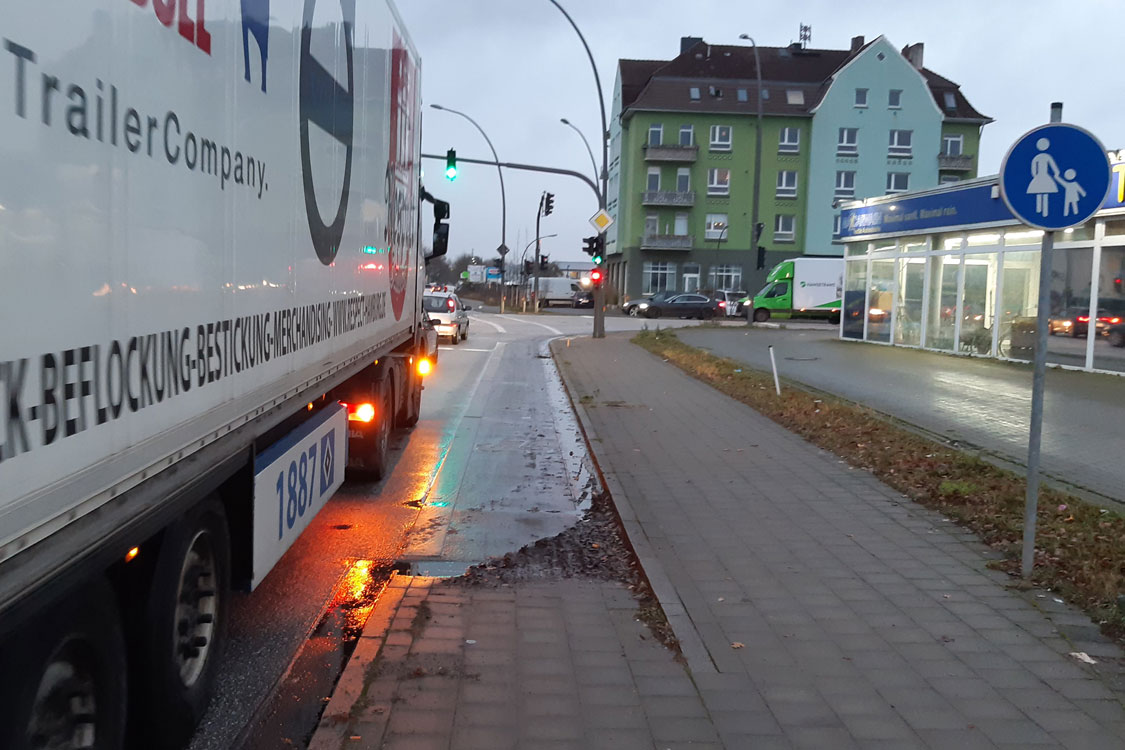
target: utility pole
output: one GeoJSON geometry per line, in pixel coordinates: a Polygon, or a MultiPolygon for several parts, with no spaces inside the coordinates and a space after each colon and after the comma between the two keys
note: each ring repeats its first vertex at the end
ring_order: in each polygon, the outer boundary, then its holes
{"type": "Polygon", "coordinates": [[[539,294],[540,287],[539,283],[541,264],[541,243],[540,222],[543,212],[544,203],[546,196],[545,191],[541,196],[537,212],[536,221],[536,251],[533,270],[534,270],[534,299],[533,312],[537,313],[539,310],[539,294]]]}

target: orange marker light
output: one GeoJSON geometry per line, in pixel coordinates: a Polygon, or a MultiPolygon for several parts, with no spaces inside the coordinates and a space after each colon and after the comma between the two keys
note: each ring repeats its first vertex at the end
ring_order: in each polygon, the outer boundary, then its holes
{"type": "Polygon", "coordinates": [[[129,562],[136,558],[139,554],[139,547],[132,547],[127,553],[125,557],[125,562],[129,562]]]}
{"type": "Polygon", "coordinates": [[[364,403],[357,406],[354,413],[348,415],[349,420],[354,421],[359,421],[367,423],[371,422],[375,416],[375,409],[373,405],[369,403],[364,403]]]}
{"type": "Polygon", "coordinates": [[[422,376],[428,376],[432,371],[432,364],[428,358],[420,358],[417,363],[417,373],[422,376]]]}

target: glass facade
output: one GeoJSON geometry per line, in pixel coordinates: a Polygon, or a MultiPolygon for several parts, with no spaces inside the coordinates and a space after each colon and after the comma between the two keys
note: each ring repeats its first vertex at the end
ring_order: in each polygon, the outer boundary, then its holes
{"type": "MultiPolygon", "coordinates": [[[[1035,349],[1042,232],[1021,226],[962,232],[931,233],[884,239],[847,242],[845,253],[844,317],[841,337],[969,355],[1030,361],[1035,349]]],[[[1125,220],[1110,216],[1056,235],[1050,279],[1047,362],[1075,368],[1125,372],[1125,220]]]]}

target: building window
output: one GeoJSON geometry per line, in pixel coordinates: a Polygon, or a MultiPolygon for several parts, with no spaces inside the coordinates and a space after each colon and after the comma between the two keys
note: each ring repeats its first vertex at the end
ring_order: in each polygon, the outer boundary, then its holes
{"type": "Polygon", "coordinates": [[[674,235],[679,236],[684,236],[688,234],[688,214],[684,213],[676,213],[674,221],[674,235]]]}
{"type": "Polygon", "coordinates": [[[727,234],[729,229],[727,214],[706,214],[705,237],[706,240],[722,241],[728,238],[727,234]]]}
{"type": "Polygon", "coordinates": [[[658,124],[654,124],[649,127],[648,142],[648,146],[658,146],[662,145],[662,125],[658,124]]]}
{"type": "Polygon", "coordinates": [[[890,89],[888,97],[888,108],[897,109],[901,108],[901,100],[902,90],[894,89],[890,89]]]}
{"type": "Polygon", "coordinates": [[[954,92],[945,92],[943,98],[945,108],[949,110],[956,110],[956,98],[954,92]]]}
{"type": "Polygon", "coordinates": [[[943,135],[942,150],[942,155],[949,156],[961,156],[963,152],[964,135],[958,134],[956,135],[943,135]]]}
{"type": "Polygon", "coordinates": [[[805,102],[803,90],[798,90],[790,89],[786,91],[786,96],[787,104],[799,106],[803,106],[805,102]]]}
{"type": "Polygon", "coordinates": [[[840,128],[838,134],[837,155],[841,155],[854,156],[858,154],[858,128],[840,128]]]}
{"type": "Polygon", "coordinates": [[[654,214],[650,214],[645,216],[645,237],[652,237],[659,234],[659,223],[658,216],[654,214]]]}
{"type": "Polygon", "coordinates": [[[643,266],[642,293],[648,295],[663,291],[675,290],[675,264],[668,262],[645,262],[643,266]]]}
{"type": "Polygon", "coordinates": [[[710,129],[710,150],[727,151],[731,150],[732,138],[732,130],[730,126],[716,125],[712,125],[710,129]]]}
{"type": "Polygon", "coordinates": [[[904,192],[909,189],[909,173],[897,172],[890,172],[887,176],[887,184],[886,191],[888,194],[904,192]]]}
{"type": "Polygon", "coordinates": [[[700,276],[700,265],[696,263],[684,263],[682,276],[683,282],[682,290],[686,293],[690,293],[697,292],[699,288],[700,276]]]}
{"type": "Polygon", "coordinates": [[[960,178],[956,175],[947,174],[943,174],[940,178],[940,184],[950,184],[959,182],[960,178]]]}
{"type": "Polygon", "coordinates": [[[690,99],[694,101],[699,101],[701,97],[700,96],[700,89],[697,87],[690,87],[689,91],[690,99]]]}
{"type": "Polygon", "coordinates": [[[795,238],[795,216],[779,214],[775,218],[774,242],[793,242],[795,238]]]}
{"type": "Polygon", "coordinates": [[[857,88],[855,91],[854,103],[855,107],[868,107],[868,89],[864,88],[857,88]]]}
{"type": "Polygon", "coordinates": [[[709,92],[710,96],[714,98],[722,98],[723,94],[721,88],[713,86],[709,86],[709,92]]]}
{"type": "Polygon", "coordinates": [[[908,158],[912,157],[912,130],[890,130],[888,157],[895,158],[908,158]]]}
{"type": "Polygon", "coordinates": [[[729,195],[730,189],[730,170],[723,168],[713,168],[708,170],[708,195],[719,196],[724,196],[729,195]]]}
{"type": "Polygon", "coordinates": [[[691,147],[694,143],[693,126],[689,125],[685,125],[680,127],[679,136],[679,145],[683,147],[691,147]]]}
{"type": "Polygon", "coordinates": [[[837,171],[834,197],[839,198],[852,198],[855,194],[855,171],[837,171]]]}
{"type": "Polygon", "coordinates": [[[777,180],[776,193],[776,198],[795,198],[797,195],[797,189],[798,173],[794,170],[784,170],[778,172],[777,180]]]}
{"type": "Polygon", "coordinates": [[[800,139],[800,128],[792,127],[780,128],[778,151],[780,153],[794,154],[799,153],[800,139]]]}
{"type": "Polygon", "coordinates": [[[711,288],[715,290],[725,290],[736,291],[741,289],[742,267],[737,265],[722,264],[712,266],[709,272],[709,280],[711,288]]]}
{"type": "Polygon", "coordinates": [[[647,174],[647,191],[652,192],[660,191],[660,167],[649,167],[647,174]]]}
{"type": "Polygon", "coordinates": [[[748,93],[746,89],[737,89],[737,100],[740,102],[748,102],[748,93]]]}
{"type": "Polygon", "coordinates": [[[690,169],[688,168],[682,167],[677,169],[677,191],[683,193],[691,191],[690,180],[690,169]]]}
{"type": "Polygon", "coordinates": [[[833,229],[832,233],[833,237],[840,237],[842,230],[842,216],[839,214],[835,214],[833,221],[833,229]]]}

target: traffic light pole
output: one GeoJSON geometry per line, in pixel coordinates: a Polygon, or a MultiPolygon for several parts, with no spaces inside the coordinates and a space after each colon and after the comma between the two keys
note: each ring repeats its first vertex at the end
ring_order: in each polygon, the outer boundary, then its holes
{"type": "Polygon", "coordinates": [[[534,265],[534,299],[533,312],[539,313],[539,302],[541,259],[540,224],[543,211],[543,205],[545,194],[541,194],[539,205],[536,218],[536,241],[535,239],[536,251],[534,265]]]}

